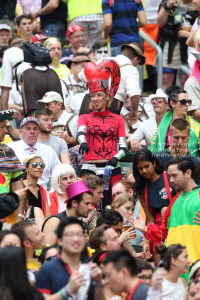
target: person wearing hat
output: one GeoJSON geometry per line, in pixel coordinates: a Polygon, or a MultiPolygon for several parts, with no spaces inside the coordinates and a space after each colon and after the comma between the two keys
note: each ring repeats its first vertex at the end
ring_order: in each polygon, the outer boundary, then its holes
{"type": "Polygon", "coordinates": [[[64,98],[64,104],[67,111],[79,114],[79,112],[83,98],[87,89],[87,84],[81,81],[78,76],[79,72],[83,69],[86,63],[90,61],[88,57],[88,56],[83,53],[76,53],[72,59],[67,62],[67,66],[70,70],[70,74],[63,78],[62,79],[61,81],[64,98]]]}
{"type": "MultiPolygon", "coordinates": [[[[62,212],[47,219],[43,225],[43,231],[45,234],[45,242],[51,245],[55,244],[57,240],[56,237],[55,231],[60,222],[61,221],[67,217],[83,218],[87,218],[92,208],[93,190],[88,188],[84,182],[84,181],[80,180],[67,186],[66,191],[68,198],[65,202],[66,204],[66,210],[62,212]]],[[[88,226],[84,221],[83,223],[84,227],[87,232],[88,230],[88,226]]]]}
{"type": "Polygon", "coordinates": [[[2,89],[2,110],[6,110],[8,106],[9,93],[12,86],[13,75],[16,73],[16,78],[19,80],[17,81],[22,83],[22,96],[24,112],[24,116],[33,116],[36,110],[43,107],[36,103],[36,100],[42,98],[44,94],[50,90],[53,90],[57,92],[62,96],[62,91],[60,81],[58,76],[53,69],[51,65],[45,66],[33,66],[29,63],[24,61],[24,53],[20,46],[25,42],[20,36],[16,35],[9,40],[9,48],[6,52],[3,58],[2,77],[2,81],[1,85],[2,89]],[[18,65],[16,68],[16,64],[18,65]]]}
{"type": "MultiPolygon", "coordinates": [[[[110,57],[106,59],[111,59],[117,62],[120,68],[121,75],[119,88],[112,102],[110,110],[113,113],[120,114],[121,109],[126,100],[127,96],[130,98],[131,104],[131,109],[129,114],[129,118],[138,119],[138,106],[140,98],[141,92],[139,81],[139,75],[138,71],[136,67],[139,65],[144,65],[146,60],[144,56],[144,48],[138,43],[132,43],[130,44],[125,44],[121,46],[121,55],[117,55],[116,57],[110,57]]],[[[80,115],[92,112],[88,108],[91,99],[86,95],[82,103],[82,106],[80,110],[80,115]]],[[[87,79],[84,74],[84,70],[79,73],[79,77],[82,81],[87,82],[87,79]]],[[[95,63],[98,64],[102,61],[102,59],[98,61],[95,63]]]]}
{"type": "Polygon", "coordinates": [[[140,144],[141,141],[145,140],[147,148],[149,149],[155,133],[157,128],[159,125],[163,117],[167,112],[168,108],[168,98],[166,94],[164,93],[162,89],[157,89],[156,94],[151,94],[148,100],[152,105],[155,113],[155,118],[151,118],[140,123],[137,129],[127,141],[130,145],[131,149],[135,152],[136,152],[142,148],[140,144]]]}
{"type": "Polygon", "coordinates": [[[46,188],[54,168],[61,163],[57,155],[54,150],[50,147],[42,144],[37,141],[39,133],[39,127],[40,125],[37,119],[30,117],[22,119],[20,124],[19,133],[21,137],[21,141],[13,142],[8,144],[16,153],[22,163],[26,157],[32,154],[36,154],[40,155],[45,165],[44,171],[42,177],[38,181],[38,185],[42,185],[46,188]]]}
{"type": "Polygon", "coordinates": [[[10,26],[9,26],[5,24],[0,24],[0,47],[4,46],[8,46],[8,42],[12,35],[12,32],[10,26]]]}
{"type": "Polygon", "coordinates": [[[36,44],[40,44],[43,45],[44,43],[48,38],[49,37],[47,37],[42,34],[36,34],[31,38],[30,43],[36,44]]]}
{"type": "Polygon", "coordinates": [[[60,59],[62,55],[62,46],[59,39],[58,39],[54,37],[51,37],[45,40],[47,41],[44,42],[44,46],[49,50],[51,58],[52,58],[52,65],[55,72],[56,72],[60,79],[61,79],[67,76],[70,72],[69,67],[65,66],[62,64],[60,64],[60,59]]]}
{"type": "Polygon", "coordinates": [[[77,144],[76,139],[78,124],[78,116],[71,113],[69,113],[65,110],[62,110],[63,100],[59,94],[55,92],[52,91],[45,94],[42,99],[37,101],[43,104],[43,107],[50,109],[53,113],[53,125],[52,132],[54,135],[64,139],[65,140],[67,144],[71,144],[75,145],[77,144]]]}

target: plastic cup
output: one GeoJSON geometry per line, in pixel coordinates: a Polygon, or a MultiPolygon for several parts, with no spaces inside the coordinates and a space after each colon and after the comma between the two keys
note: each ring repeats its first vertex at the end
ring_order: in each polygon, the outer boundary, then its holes
{"type": "Polygon", "coordinates": [[[5,218],[7,223],[10,224],[15,224],[17,220],[17,214],[18,210],[15,211],[10,215],[5,218]]]}

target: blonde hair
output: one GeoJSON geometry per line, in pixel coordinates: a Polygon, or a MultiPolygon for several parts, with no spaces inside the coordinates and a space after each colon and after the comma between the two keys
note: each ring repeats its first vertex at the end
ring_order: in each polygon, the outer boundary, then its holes
{"type": "Polygon", "coordinates": [[[194,45],[195,49],[199,49],[200,47],[200,28],[198,28],[195,34],[194,39],[194,45]]]}
{"type": "Polygon", "coordinates": [[[27,167],[29,165],[30,161],[36,158],[39,158],[43,161],[40,155],[36,154],[31,154],[31,155],[26,157],[23,163],[24,166],[27,167]]]}
{"type": "MultiPolygon", "coordinates": [[[[111,105],[112,101],[112,97],[110,93],[106,93],[106,97],[108,95],[109,96],[109,100],[107,100],[106,105],[106,109],[109,109],[111,105]]],[[[94,109],[92,104],[92,100],[89,105],[89,107],[92,111],[94,109]]]]}
{"type": "Polygon", "coordinates": [[[112,209],[115,210],[122,205],[128,202],[129,201],[133,202],[133,203],[135,207],[136,202],[134,197],[131,195],[126,193],[122,193],[118,195],[117,195],[113,202],[111,206],[112,209]]]}
{"type": "Polygon", "coordinates": [[[67,174],[71,174],[75,176],[73,177],[76,178],[76,174],[74,169],[71,165],[65,164],[61,164],[59,165],[58,165],[54,168],[51,179],[51,185],[54,190],[58,193],[60,194],[65,193],[61,190],[60,185],[60,177],[67,174]]]}

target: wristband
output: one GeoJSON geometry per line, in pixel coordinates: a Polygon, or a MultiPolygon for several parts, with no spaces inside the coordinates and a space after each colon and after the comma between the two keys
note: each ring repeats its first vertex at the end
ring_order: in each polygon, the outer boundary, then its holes
{"type": "Polygon", "coordinates": [[[18,217],[22,218],[24,221],[25,216],[21,214],[18,214],[18,217]]]}
{"type": "Polygon", "coordinates": [[[104,287],[105,285],[105,281],[106,280],[102,279],[100,284],[98,284],[95,282],[94,281],[94,286],[97,287],[104,287]]]}
{"type": "Polygon", "coordinates": [[[40,16],[38,11],[37,13],[36,11],[36,17],[39,17],[40,16]]]}
{"type": "Polygon", "coordinates": [[[68,290],[67,286],[66,286],[63,288],[67,298],[70,298],[71,296],[68,290]]]}
{"type": "Polygon", "coordinates": [[[60,293],[61,297],[65,300],[67,300],[67,298],[64,294],[62,289],[61,288],[60,293]]]}

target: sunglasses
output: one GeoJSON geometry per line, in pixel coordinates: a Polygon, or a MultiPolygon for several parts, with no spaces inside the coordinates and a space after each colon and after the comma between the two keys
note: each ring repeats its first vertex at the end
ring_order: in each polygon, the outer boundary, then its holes
{"type": "Polygon", "coordinates": [[[180,99],[182,100],[173,100],[173,102],[180,102],[181,105],[185,106],[187,103],[189,107],[190,106],[192,105],[192,100],[180,99]]]}
{"type": "Polygon", "coordinates": [[[41,162],[42,163],[34,162],[32,164],[32,168],[36,168],[38,165],[42,168],[44,169],[45,168],[45,164],[41,162]]]}
{"type": "Polygon", "coordinates": [[[166,98],[153,98],[152,100],[151,98],[151,103],[154,104],[155,104],[157,100],[158,103],[161,103],[167,100],[164,99],[166,98]]]}

